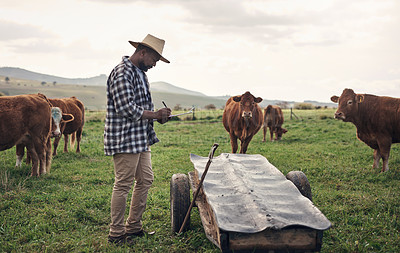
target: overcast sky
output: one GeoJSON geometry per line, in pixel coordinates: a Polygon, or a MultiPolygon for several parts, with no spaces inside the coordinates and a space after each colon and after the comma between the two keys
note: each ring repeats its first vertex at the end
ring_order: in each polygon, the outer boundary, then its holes
{"type": "Polygon", "coordinates": [[[344,88],[353,88],[355,92],[400,97],[400,0],[394,0],[242,0],[148,0],[144,1],[126,0],[2,0],[0,4],[0,66],[18,67],[37,72],[71,78],[95,76],[101,74],[109,74],[113,67],[119,63],[122,56],[132,54],[134,50],[127,40],[140,41],[149,33],[166,40],[163,54],[171,63],[158,62],[156,67],[147,72],[150,82],[163,81],[184,88],[201,92],[207,95],[238,95],[248,91],[265,99],[330,101],[331,95],[340,95],[344,88]]]}

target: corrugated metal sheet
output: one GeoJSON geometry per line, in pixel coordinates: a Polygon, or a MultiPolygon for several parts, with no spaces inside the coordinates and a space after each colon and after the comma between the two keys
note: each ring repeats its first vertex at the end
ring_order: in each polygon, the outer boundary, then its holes
{"type": "MultiPolygon", "coordinates": [[[[203,189],[208,201],[214,212],[219,228],[226,231],[246,233],[254,233],[262,231],[266,229],[280,229],[294,225],[299,225],[319,230],[327,230],[332,225],[329,221],[322,213],[310,200],[302,195],[291,181],[287,180],[285,176],[264,157],[260,155],[238,154],[232,154],[224,153],[217,157],[214,157],[208,171],[203,184],[203,189]]],[[[198,173],[200,179],[209,158],[191,154],[190,157],[195,169],[198,173]]]]}

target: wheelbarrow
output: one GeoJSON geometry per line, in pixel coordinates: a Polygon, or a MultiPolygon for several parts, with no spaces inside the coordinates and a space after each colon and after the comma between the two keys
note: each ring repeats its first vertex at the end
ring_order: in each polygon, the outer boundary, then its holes
{"type": "Polygon", "coordinates": [[[200,191],[194,202],[198,208],[203,227],[207,238],[223,252],[253,252],[278,251],[313,252],[321,250],[322,244],[323,232],[331,227],[331,223],[312,202],[311,187],[304,173],[300,171],[291,171],[285,176],[264,157],[260,155],[222,153],[218,157],[214,157],[207,173],[205,167],[211,158],[190,154],[190,159],[195,169],[187,174],[174,174],[171,179],[170,191],[171,207],[171,225],[173,233],[178,233],[182,226],[183,232],[188,230],[190,226],[190,221],[183,224],[190,205],[190,187],[193,192],[200,191]],[[199,188],[199,181],[205,171],[207,175],[199,188]]]}

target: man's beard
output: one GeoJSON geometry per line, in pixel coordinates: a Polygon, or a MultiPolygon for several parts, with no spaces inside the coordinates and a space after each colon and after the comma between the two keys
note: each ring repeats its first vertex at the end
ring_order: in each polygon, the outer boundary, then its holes
{"type": "Polygon", "coordinates": [[[147,66],[143,63],[145,62],[139,62],[139,67],[138,65],[139,69],[140,69],[145,72],[148,72],[146,71],[152,67],[153,66],[147,66]]]}

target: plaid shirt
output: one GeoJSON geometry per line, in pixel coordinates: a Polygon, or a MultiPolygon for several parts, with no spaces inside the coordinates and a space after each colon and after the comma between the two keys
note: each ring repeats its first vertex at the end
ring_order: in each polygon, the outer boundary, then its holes
{"type": "Polygon", "coordinates": [[[159,141],[153,128],[153,120],[142,120],[141,118],[144,110],[154,111],[154,107],[149,90],[149,86],[147,77],[143,71],[145,82],[144,84],[139,73],[141,70],[134,66],[127,56],[124,56],[121,63],[116,66],[110,74],[107,83],[107,112],[104,133],[104,151],[106,155],[113,155],[119,153],[139,153],[149,150],[149,146],[159,141]]]}

